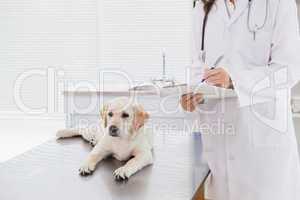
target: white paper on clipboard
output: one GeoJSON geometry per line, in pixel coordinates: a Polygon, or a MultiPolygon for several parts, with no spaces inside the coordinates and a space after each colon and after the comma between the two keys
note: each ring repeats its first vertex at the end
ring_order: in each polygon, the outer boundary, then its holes
{"type": "Polygon", "coordinates": [[[235,91],[231,89],[227,89],[209,85],[206,83],[202,83],[198,85],[191,87],[186,84],[178,84],[173,86],[169,86],[163,87],[160,89],[161,96],[176,95],[182,95],[184,94],[193,92],[194,93],[201,93],[207,98],[219,99],[222,98],[230,98],[237,97],[236,93],[235,91]]]}

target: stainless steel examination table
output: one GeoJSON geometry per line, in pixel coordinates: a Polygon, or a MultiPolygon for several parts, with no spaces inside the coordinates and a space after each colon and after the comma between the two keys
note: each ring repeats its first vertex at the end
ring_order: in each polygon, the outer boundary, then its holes
{"type": "Polygon", "coordinates": [[[0,164],[0,200],[94,200],[180,200],[191,199],[207,174],[208,170],[207,166],[201,161],[201,137],[197,134],[170,133],[168,134],[156,134],[154,151],[155,161],[153,165],[145,168],[133,176],[126,182],[121,183],[115,182],[112,174],[114,170],[123,164],[115,159],[109,158],[100,163],[92,176],[86,177],[82,177],[78,175],[78,170],[91,148],[91,146],[83,141],[79,138],[66,139],[57,141],[53,140],[43,144],[31,150],[4,163],[0,164]]]}

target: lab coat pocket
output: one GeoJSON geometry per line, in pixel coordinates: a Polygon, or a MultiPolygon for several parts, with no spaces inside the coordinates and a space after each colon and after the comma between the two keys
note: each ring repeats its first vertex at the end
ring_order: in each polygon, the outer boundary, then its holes
{"type": "Polygon", "coordinates": [[[242,45],[242,48],[241,53],[246,60],[250,61],[252,65],[260,66],[265,65],[269,62],[270,58],[271,50],[271,32],[261,30],[256,33],[255,36],[251,33],[249,32],[246,37],[244,43],[245,41],[245,46],[242,45]]]}
{"type": "Polygon", "coordinates": [[[277,130],[275,126],[270,123],[272,120],[273,115],[276,114],[276,110],[274,110],[274,105],[273,101],[272,103],[268,102],[269,103],[263,103],[252,105],[249,112],[250,112],[249,116],[252,116],[249,118],[249,122],[251,129],[252,140],[253,146],[256,148],[279,147],[284,147],[287,141],[287,133],[282,132],[279,130],[277,130]]]}

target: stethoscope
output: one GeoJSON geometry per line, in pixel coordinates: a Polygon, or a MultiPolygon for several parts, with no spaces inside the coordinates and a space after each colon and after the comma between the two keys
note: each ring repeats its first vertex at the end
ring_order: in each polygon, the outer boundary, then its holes
{"type": "MultiPolygon", "coordinates": [[[[256,22],[254,26],[251,26],[251,16],[253,5],[253,1],[255,0],[248,0],[248,8],[247,23],[247,27],[249,32],[253,34],[253,39],[255,42],[257,32],[264,28],[264,27],[266,24],[269,13],[269,0],[265,0],[266,2],[265,9],[265,14],[263,22],[261,25],[256,24],[256,22]]],[[[205,35],[208,16],[210,10],[208,10],[205,14],[203,19],[202,30],[201,50],[201,52],[204,52],[203,54],[204,54],[203,56],[205,57],[205,51],[204,51],[205,47],[205,35]]],[[[229,17],[230,16],[228,6],[226,0],[224,0],[229,17]]],[[[195,7],[197,2],[199,2],[199,0],[194,0],[194,2],[193,6],[195,7]]]]}
{"type": "Polygon", "coordinates": [[[249,0],[248,5],[248,9],[247,24],[249,32],[253,34],[253,40],[256,40],[256,33],[262,29],[263,29],[266,24],[269,13],[269,0],[264,0],[266,1],[265,10],[265,14],[263,22],[261,25],[259,25],[255,23],[254,27],[251,27],[250,17],[251,13],[253,0],[249,0]]]}

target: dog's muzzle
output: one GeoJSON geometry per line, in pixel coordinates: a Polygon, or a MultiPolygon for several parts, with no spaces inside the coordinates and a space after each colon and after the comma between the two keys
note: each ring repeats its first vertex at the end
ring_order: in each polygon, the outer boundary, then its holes
{"type": "Polygon", "coordinates": [[[119,136],[119,128],[117,126],[113,125],[112,124],[109,128],[109,135],[113,137],[115,137],[119,136]]]}

